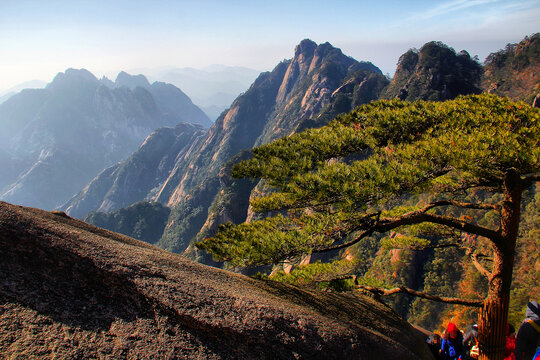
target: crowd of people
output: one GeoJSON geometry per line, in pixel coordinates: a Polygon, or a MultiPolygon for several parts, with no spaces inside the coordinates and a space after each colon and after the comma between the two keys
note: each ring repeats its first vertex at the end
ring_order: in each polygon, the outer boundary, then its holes
{"type": "MultiPolygon", "coordinates": [[[[540,305],[535,301],[530,301],[527,306],[525,319],[518,330],[517,336],[513,325],[507,324],[504,360],[540,360],[540,305]]],[[[478,338],[478,326],[475,324],[467,327],[463,333],[453,322],[450,322],[442,336],[435,334],[431,335],[428,340],[428,344],[436,360],[459,360],[478,359],[480,352],[478,338]]]]}

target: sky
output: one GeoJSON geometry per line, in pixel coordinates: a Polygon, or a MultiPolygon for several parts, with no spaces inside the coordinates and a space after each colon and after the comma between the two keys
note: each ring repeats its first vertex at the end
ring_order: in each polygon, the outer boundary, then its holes
{"type": "Polygon", "coordinates": [[[441,41],[459,51],[463,49],[483,60],[487,55],[540,30],[540,0],[420,0],[416,1],[392,0],[365,1],[361,0],[270,0],[215,0],[84,0],[0,0],[0,92],[25,81],[37,79],[49,82],[58,73],[70,68],[85,68],[99,77],[105,75],[114,79],[119,70],[152,69],[163,67],[191,67],[200,68],[213,64],[247,67],[262,71],[272,70],[281,60],[293,57],[295,47],[302,39],[309,38],[318,43],[329,42],[357,60],[371,61],[385,73],[394,74],[399,56],[412,47],[420,48],[424,43],[434,40],[441,41]]]}

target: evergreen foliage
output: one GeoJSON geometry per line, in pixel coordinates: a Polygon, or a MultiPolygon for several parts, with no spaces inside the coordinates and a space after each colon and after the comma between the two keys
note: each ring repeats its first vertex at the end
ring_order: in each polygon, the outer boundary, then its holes
{"type": "Polygon", "coordinates": [[[139,202],[127,207],[109,213],[99,212],[91,212],[83,219],[88,223],[144,241],[151,243],[156,243],[161,237],[170,212],[170,209],[158,203],[139,202]]]}

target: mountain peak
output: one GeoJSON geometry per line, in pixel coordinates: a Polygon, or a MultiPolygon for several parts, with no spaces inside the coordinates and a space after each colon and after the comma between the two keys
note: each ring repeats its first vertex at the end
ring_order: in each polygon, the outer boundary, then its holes
{"type": "Polygon", "coordinates": [[[337,48],[336,48],[328,42],[326,42],[317,46],[317,51],[320,52],[327,52],[332,50],[336,50],[340,52],[341,54],[341,50],[337,48]]]}
{"type": "Polygon", "coordinates": [[[98,81],[96,77],[92,73],[85,69],[77,69],[69,68],[63,73],[61,72],[56,75],[52,82],[47,85],[47,88],[59,86],[62,84],[78,82],[97,83],[98,81]]]}
{"type": "Polygon", "coordinates": [[[480,83],[483,68],[466,52],[456,53],[454,49],[439,41],[432,41],[423,45],[420,50],[410,49],[399,58],[397,69],[390,85],[385,91],[385,97],[390,98],[396,97],[409,101],[420,100],[442,101],[452,99],[459,95],[462,95],[481,92],[480,83]]]}
{"type": "Polygon", "coordinates": [[[310,56],[313,55],[314,52],[317,47],[317,44],[313,41],[309,39],[304,39],[296,46],[295,51],[295,56],[302,54],[310,56]]]}
{"type": "Polygon", "coordinates": [[[83,68],[81,69],[68,68],[65,72],[65,76],[70,77],[79,78],[87,80],[93,81],[97,80],[95,76],[89,71],[83,68]]]}
{"type": "Polygon", "coordinates": [[[105,76],[98,80],[104,85],[109,88],[114,88],[115,84],[110,79],[105,76]]]}
{"type": "Polygon", "coordinates": [[[125,72],[126,71],[121,71],[118,75],[115,81],[115,86],[118,87],[125,86],[131,89],[138,87],[149,88],[150,84],[145,76],[141,74],[137,75],[131,75],[125,72]]]}

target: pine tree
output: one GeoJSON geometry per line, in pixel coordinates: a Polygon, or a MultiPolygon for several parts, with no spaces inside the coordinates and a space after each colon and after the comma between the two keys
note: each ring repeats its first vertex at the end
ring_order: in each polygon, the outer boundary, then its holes
{"type": "Polygon", "coordinates": [[[242,162],[233,168],[233,177],[262,178],[273,191],[251,201],[255,211],[271,211],[267,218],[238,225],[223,224],[215,237],[199,242],[197,246],[236,266],[250,266],[298,261],[309,254],[345,249],[374,234],[394,233],[400,234],[386,240],[394,246],[414,249],[453,247],[465,248],[473,264],[488,280],[488,296],[484,299],[465,299],[441,297],[402,287],[388,290],[366,286],[358,282],[358,287],[384,295],[407,293],[436,301],[481,307],[479,318],[479,337],[482,359],[502,359],[503,355],[514,254],[520,218],[521,193],[540,178],[540,111],[522,103],[485,94],[461,97],[447,102],[404,102],[397,100],[373,102],[335,120],[323,128],[308,130],[254,149],[252,159],[242,162]],[[399,206],[403,197],[421,193],[426,201],[414,207],[399,206]],[[496,227],[484,226],[477,221],[491,211],[496,218],[496,227]]]}

